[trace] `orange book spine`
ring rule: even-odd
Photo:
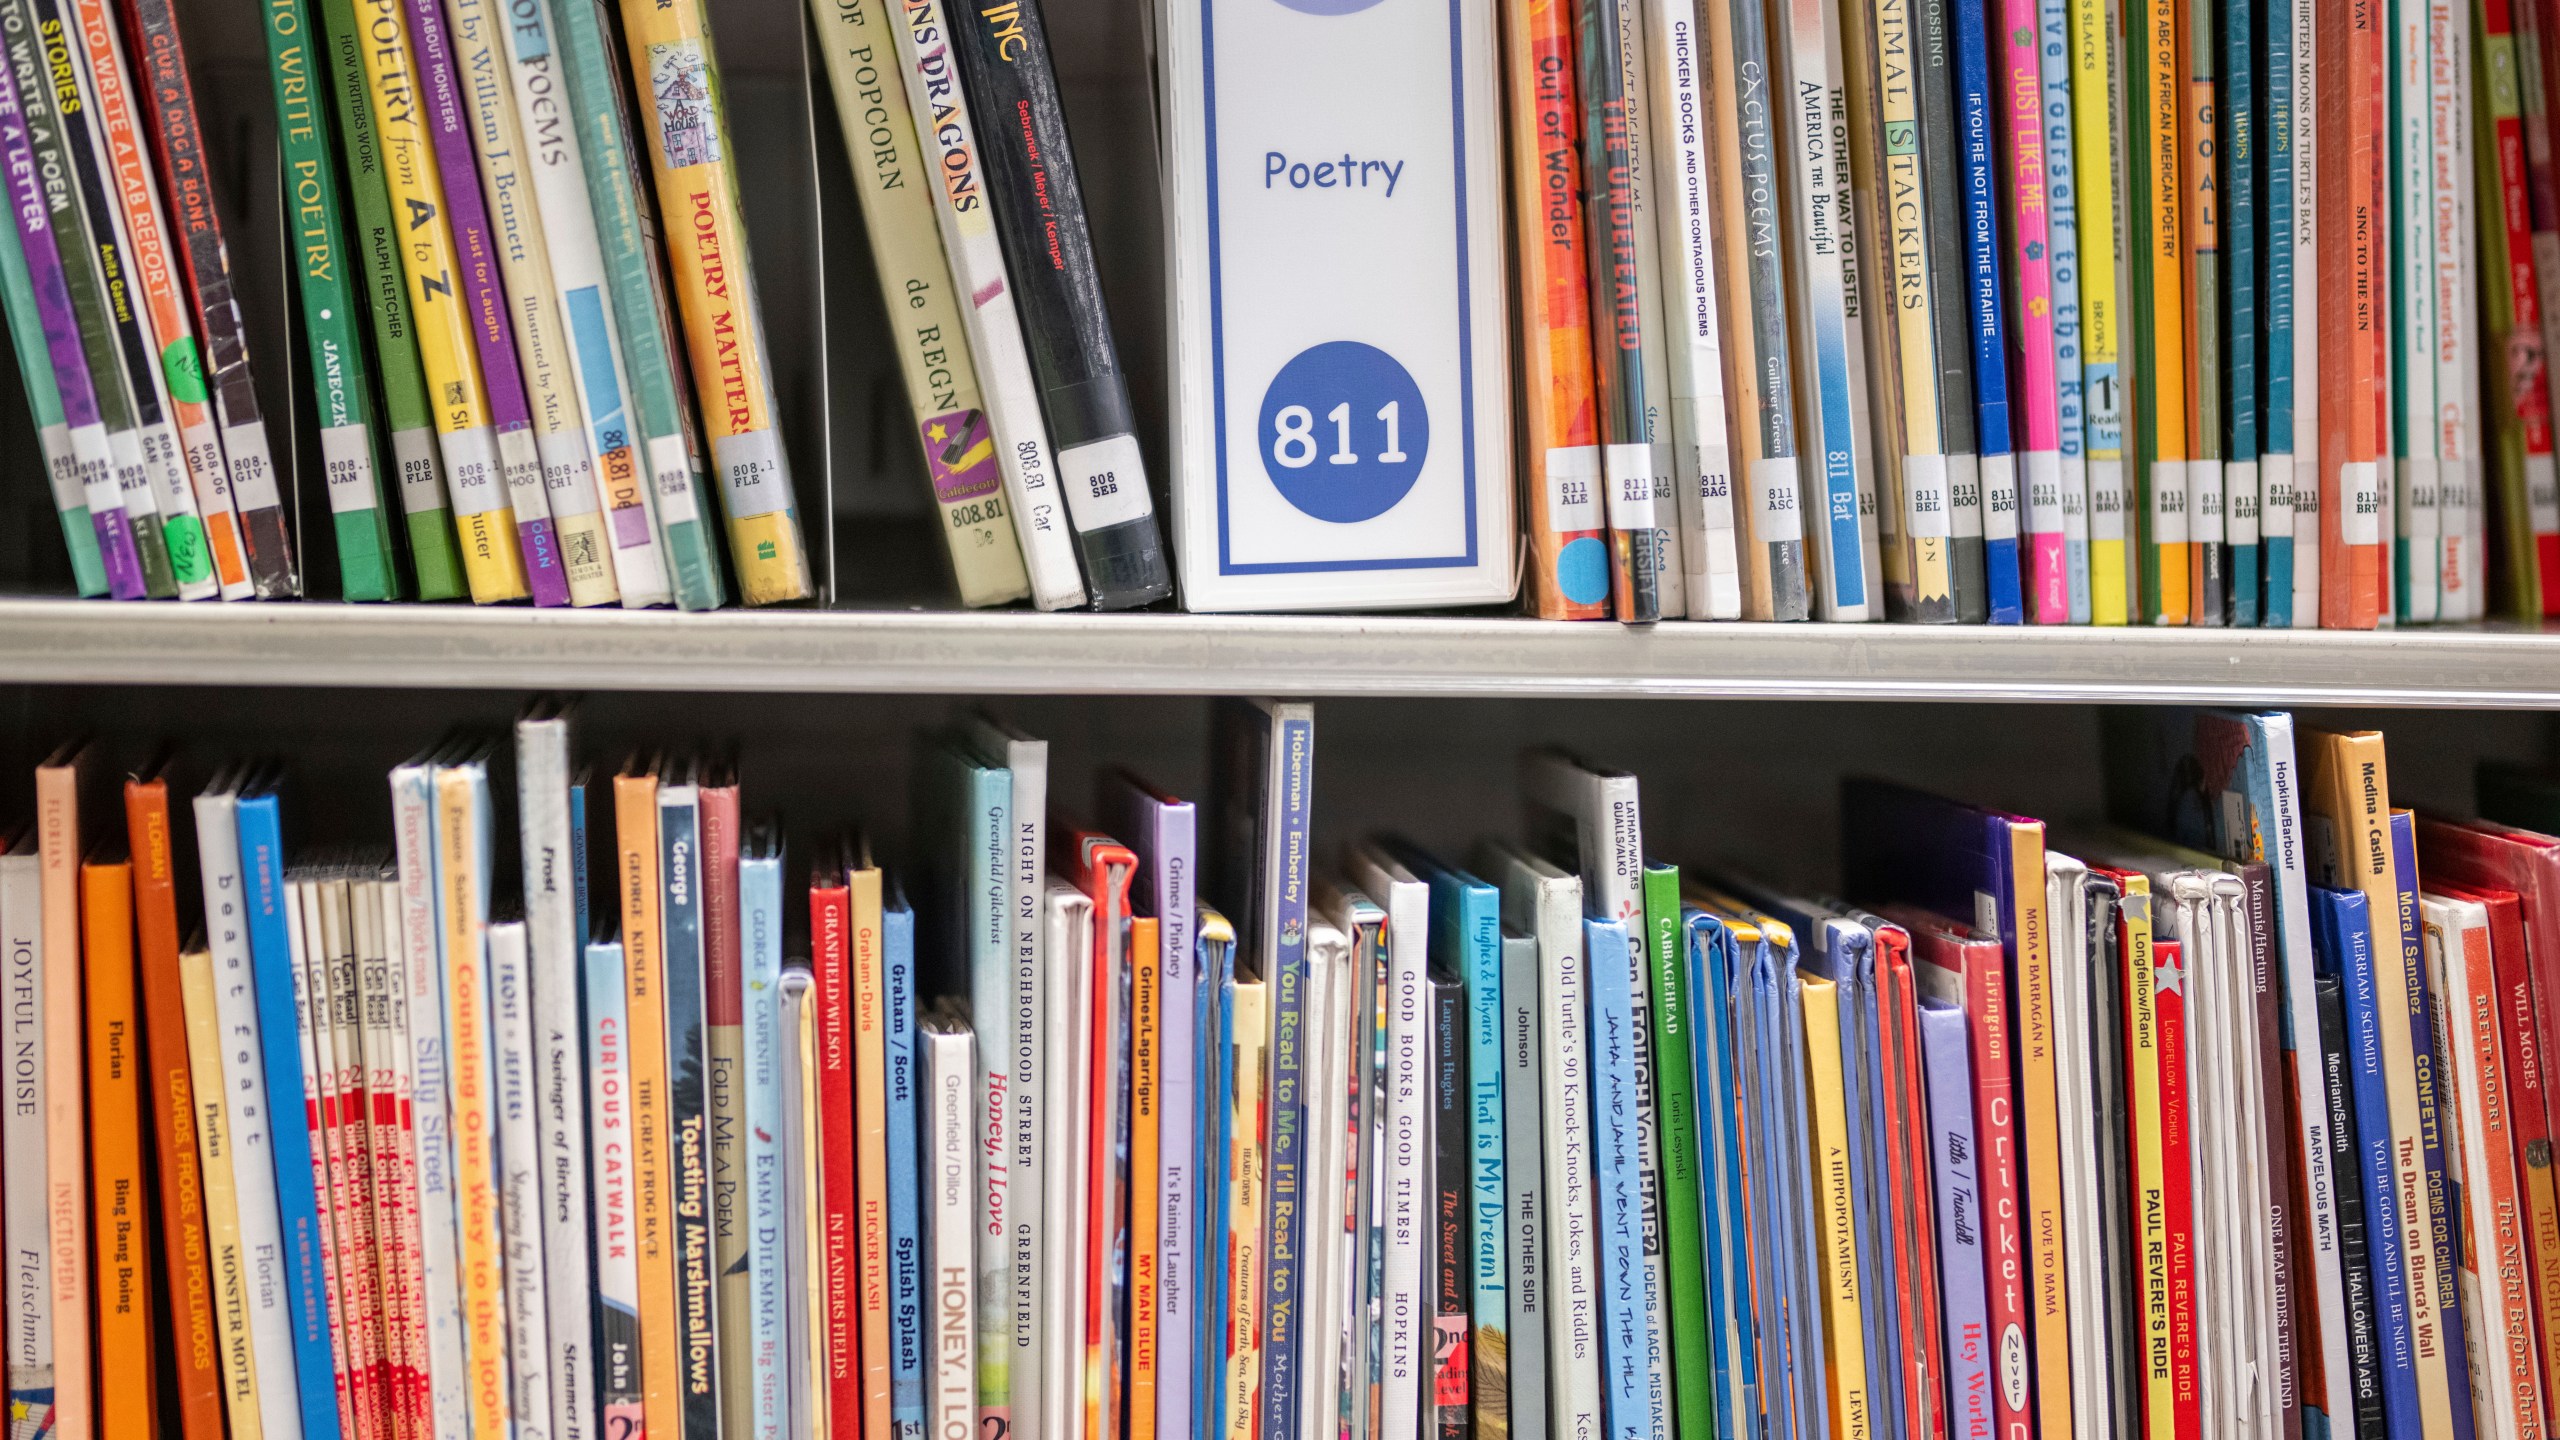
[[[169,812],[164,781],[128,781],[125,796],[147,1052],[159,1163],[158,1206],[172,1326],[174,1395],[183,1440],[224,1440],[224,1409],[195,1124],[196,1104],[187,1036]]]
[[[51,999],[42,1022],[46,1052],[46,1183],[51,1257],[54,1399],[53,1440],[91,1440],[95,1427],[91,1385],[88,1137],[83,1010],[79,796],[88,759],[82,751],[65,749],[36,771],[45,992]]]
[[[615,800],[628,1025],[640,1351],[644,1427],[653,1440],[682,1436],[682,1379],[679,1366],[667,1140],[667,1051],[659,913],[660,895],[657,782],[653,769],[616,776]]]
[[[1587,265],[1581,204],[1571,12],[1566,0],[1520,0],[1502,6],[1514,204],[1521,432],[1518,443],[1524,502],[1533,554],[1530,590],[1539,617],[1554,620],[1606,619],[1609,613],[1610,542],[1602,512]]]
[[[2475,1347],[2498,1346],[2509,1379],[2503,1394],[2491,1388],[2479,1393],[2484,1409],[2505,1414],[2495,1433],[2513,1440],[2544,1440],[2543,1400],[2524,1224],[2524,1199],[2518,1179],[2510,1117],[2510,1096],[2502,1056],[2497,977],[2490,928],[2484,923],[2446,933],[2442,966],[2462,970],[2461,1014],[2439,1013],[2442,1026],[2462,1049],[2459,1057],[2447,1047],[2458,1089],[2452,1111],[2457,1117],[2464,1180],[2478,1187],[2484,1203],[2465,1204],[2461,1217],[2463,1254],[2469,1257],[2477,1288],[2476,1323],[2467,1338]],[[2474,1219],[2485,1210],[2490,1219],[2485,1235]],[[2479,1347],[2474,1350],[2474,1365],[2483,1364]]]
[[[100,1389],[97,1412],[99,1440],[158,1440],[153,1312],[142,1135],[142,1071],[133,932],[132,866],[127,861],[99,859],[82,866],[88,1078],[91,1098],[91,1182],[98,1282],[95,1305],[95,1340],[113,1381]]]
[[[2045,832],[2041,822],[2009,820],[2015,934],[2018,1077],[2030,1276],[2029,1309],[2038,1374],[2037,1406],[2043,1433],[2059,1436],[2071,1434],[2070,1344],[2061,1201],[2063,1191],[2055,1007],[2045,885]]]
[[[858,1158],[857,1173],[861,1320],[861,1440],[886,1440],[891,1435],[892,1361],[888,1230],[886,1064],[882,922],[882,873],[866,867],[848,875],[854,1018],[854,1121]]]
[[[1161,1114],[1157,1103],[1160,1072],[1161,998],[1160,919],[1134,916],[1130,921],[1131,1003],[1130,1127],[1128,1223],[1131,1277],[1128,1399],[1126,1440],[1156,1440],[1158,1330],[1161,1238],[1159,1216]]]
[[[2322,624],[2329,628],[2372,629],[2379,620],[2385,519],[2381,513],[2380,467],[2385,443],[2384,408],[2389,398],[2386,364],[2385,267],[2384,87],[2387,81],[2383,11],[2378,0],[2327,0],[2321,25],[2321,170],[2339,179],[2322,187],[2323,233],[2337,239],[2323,250],[2330,272],[2321,278],[2324,385],[2334,369],[2337,383],[2323,394]]]

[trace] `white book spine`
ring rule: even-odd
[[[1741,598],[1717,300],[1712,141],[1706,71],[1709,56],[1694,0],[1650,0],[1645,59],[1650,68],[1650,134],[1654,144],[1655,209],[1666,276],[1663,293],[1664,337],[1672,402],[1670,419],[1686,612],[1691,619],[1739,619]]]
[[[899,62],[910,75],[905,90],[921,138],[930,148],[926,167],[941,179],[934,210],[955,284],[968,301],[962,313],[1005,477],[1005,485],[1035,604],[1044,611],[1080,607],[1086,598],[1057,471],[1003,257],[985,198],[960,70],[949,47],[950,27],[942,0],[903,5],[895,32]]]
[[[972,1113],[975,1073],[969,1029],[940,1029],[929,1024],[921,1032],[925,1077],[927,1261],[930,1313],[926,1320],[933,1336],[928,1389],[930,1434],[938,1440],[968,1440],[977,1430],[974,1215],[976,1136]]]
[[[1002,1329],[1008,1356],[1010,1401],[1017,1431],[1036,1423],[1047,1381],[1042,1362],[1047,1318],[1042,1300],[1048,1238],[1037,1206],[1045,1186],[1049,1069],[1042,1039],[1044,1009],[1049,988],[1044,903],[1047,881],[1048,746],[978,717],[967,723],[974,742],[987,759],[1006,765],[1011,781],[1011,832],[1006,846],[1005,931],[1010,938],[1006,971],[1011,1000],[999,1022],[992,1017],[979,1026],[992,1040],[981,1057],[990,1084],[1005,1096],[999,1141],[1009,1167],[1007,1194],[1024,1197],[1024,1203],[1008,1206],[1003,1240],[1008,1253],[1006,1297],[1011,1313]],[[994,1326],[981,1344],[996,1343]],[[1036,1430],[1018,1440],[1041,1440]]]
[[[1551,1209],[1546,1230],[1550,1409],[1558,1440],[1594,1440],[1601,1434],[1599,1329],[1592,1163],[1597,1149],[1591,1125],[1586,1023],[1588,1004],[1581,883],[1563,878],[1540,883],[1536,916],[1543,1006],[1540,1098],[1544,1115],[1545,1195]]]
[[[2396,458],[2392,476],[2394,532],[2385,536],[2386,568],[2406,565],[2406,585],[2397,596],[2386,585],[2381,604],[2405,620],[2423,622],[2436,618],[2438,516],[2435,382],[2439,316],[2437,312],[2432,93],[2435,64],[2429,0],[2394,0],[2391,6],[2393,145],[2391,246],[2394,322],[2388,374],[2398,402],[2390,414],[2390,434]]]
[[[0,939],[9,1003],[4,1024],[9,1068],[9,1101],[5,1119],[0,1121],[0,1145],[13,1160],[5,1168],[5,1203],[0,1205],[0,1230],[8,1250],[5,1338],[9,1394],[31,1397],[12,1406],[9,1440],[33,1440],[51,1420],[50,1403],[39,1405],[32,1396],[52,1393],[52,1302],[45,1135],[46,1057],[41,863],[31,844],[12,854],[0,854]]]
[[[1521,1440],[1547,1440],[1549,1419],[1547,1403],[1546,1210],[1544,1202],[1544,1166],[1537,1153],[1542,1142],[1541,977],[1536,939],[1507,932],[1503,939],[1505,1210],[1509,1360],[1507,1376],[1511,1434]]]
[[[2057,949],[2053,977],[2056,1047],[2065,1062],[2059,1066],[2057,1107],[2064,1164],[2065,1277],[2070,1316],[2071,1373],[2075,1392],[2101,1393],[2107,1383],[2109,1342],[2106,1284],[2107,1249],[2099,1213],[2097,1103],[2091,1084],[2090,996],[2087,992],[2085,864],[2049,850],[2046,856],[2046,910]],[[2077,1407],[2073,1433],[2077,1440],[2106,1440],[2107,1418],[2104,1406]]]
[[[263,1052],[249,952],[245,883],[235,821],[236,797],[227,791],[202,794],[194,802],[207,933],[214,960],[218,1019],[223,1040],[221,1059],[243,1255],[246,1260],[249,1315],[264,1440],[299,1440],[301,1430],[285,1263],[277,1197],[275,1159],[262,1064]]]
[[[1301,1246],[1300,1398],[1298,1440],[1328,1440],[1328,1431],[1338,1437],[1340,1327],[1316,1322],[1341,1314],[1337,1280],[1343,1178],[1340,1172],[1343,1083],[1338,1053],[1344,1044],[1333,1018],[1346,941],[1342,932],[1327,921],[1314,921],[1307,932],[1301,1092],[1305,1099],[1304,1231]]]
[[[1637,289],[1648,301],[1639,326],[1646,444],[1612,447],[1630,460],[1640,456],[1647,497],[1642,507],[1626,507],[1625,518],[1636,528],[1650,527],[1662,616],[1682,616],[1688,610],[1681,553],[1680,496],[1669,360],[1664,338],[1665,317],[1660,214],[1663,207],[1656,193],[1654,112],[1650,98],[1654,78],[1647,69],[1647,21],[1641,4],[1627,3],[1610,7],[1619,23],[1628,173],[1627,195],[1633,218],[1632,233]],[[1637,477],[1625,476],[1613,488],[1613,495]]]
[[[2435,141],[2431,167],[2435,230],[2433,264],[2439,322],[2435,360],[2438,525],[2437,566],[2438,619],[2468,620],[2478,582],[2485,578],[2467,534],[2471,489],[2480,475],[2475,452],[2468,447],[2479,400],[2467,370],[2466,354],[2474,339],[2476,316],[2465,308],[2476,263],[2469,199],[2473,193],[2471,56],[2468,7],[2451,0],[2429,0],[2429,26],[2434,45],[2431,102]]]
[[[1059,1079],[1068,1106],[1042,1134],[1044,1153],[1040,1192],[1040,1223],[1049,1260],[1042,1273],[1041,1373],[1063,1379],[1077,1374],[1081,1330],[1083,1262],[1077,1198],[1083,1193],[1082,1175],[1084,1096],[1088,1052],[1082,1047],[1079,997],[1089,993],[1090,900],[1062,879],[1050,881],[1041,906],[1045,947],[1066,983],[1046,987],[1041,1012],[1043,1049],[1066,1065]],[[1038,1419],[1042,1440],[1075,1436],[1082,1385],[1061,1383],[1044,1387]]]
[[[564,717],[521,720],[517,726],[519,807],[529,974],[537,1161],[550,1389],[550,1440],[592,1440],[595,1402],[593,1288],[587,1263],[589,1230],[582,1023],[579,1004],[584,937],[577,933],[574,838],[569,819],[569,724]]]
[[[524,923],[507,922],[489,926],[488,941],[495,1060],[498,1181],[515,1432],[516,1440],[550,1440],[552,1403],[539,1174],[541,1147],[529,937]]]
[[[427,1341],[429,1395],[435,1435],[465,1433],[464,1333],[460,1302],[458,1236],[447,1090],[442,928],[437,922],[438,864],[434,828],[433,767],[412,763],[392,772],[395,843],[407,968],[405,1001],[409,1017],[410,1085],[414,1101],[422,1305]]]
[[[1390,957],[1387,1146],[1385,1173],[1385,1371],[1380,1404],[1383,1435],[1419,1434],[1428,1403],[1426,1376],[1432,1362],[1432,1323],[1425,1283],[1434,1200],[1429,1191],[1432,1140],[1432,1082],[1429,1043],[1430,988],[1427,977],[1426,895],[1414,881],[1400,881],[1376,886],[1387,901]]]

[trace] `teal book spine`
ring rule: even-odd
[[[70,436],[17,226],[0,223],[0,307],[5,307],[6,321],[71,564],[76,591],[85,598],[107,594],[107,581]]]

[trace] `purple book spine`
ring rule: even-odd
[[[495,256],[474,148],[440,0],[407,0],[427,124],[433,139],[450,224],[456,245],[493,427],[496,434],[532,597],[537,606],[567,606],[571,597],[548,509],[521,504],[526,495],[541,496],[540,462],[533,438],[529,403],[510,327],[510,314]]]
[[[13,74],[7,64],[0,64],[0,166],[6,166],[9,199],[32,291],[85,496],[114,492],[111,463],[104,451],[102,421],[53,232]],[[93,497],[88,507],[113,598],[138,600],[146,596],[139,559],[121,502],[100,505]]]
[[[1929,1131],[1935,1180],[1945,1348],[1952,1413],[1951,1433],[1968,1436],[1992,1434],[1994,1426],[1979,1189],[1974,1150],[1970,1063],[1964,1013],[1956,1006],[1924,999],[1918,1011],[1929,1105]]]

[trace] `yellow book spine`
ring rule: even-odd
[[[207,1238],[221,1376],[230,1440],[262,1440],[263,1432],[249,1323],[246,1273],[239,1232],[237,1198],[220,1055],[221,1038],[212,956],[204,948],[181,952],[180,975]]]
[[[2086,387],[2087,451],[2092,508],[2089,519],[2093,624],[2110,626],[2130,623],[2130,597],[2122,440],[2126,398],[2120,370],[2120,258],[2117,251],[2117,140],[2118,40],[2106,0],[2073,0],[2071,11],[2073,142],[2077,187],[2083,373]]]
[[[150,1241],[144,1180],[142,1076],[130,864],[116,861],[82,866],[90,1112],[91,1191],[96,1241],[95,1337],[111,1381],[99,1389],[97,1412],[99,1440],[157,1440]]]
[[[1161,1112],[1159,1107],[1161,1011],[1160,919],[1153,917],[1132,917],[1129,940],[1132,976],[1129,1206],[1126,1219],[1131,1257],[1129,1368],[1126,1440],[1157,1440],[1156,1417],[1160,1255],[1159,1197]]]
[[[443,183],[425,121],[403,0],[355,0],[369,41],[360,48],[393,210],[401,222],[399,249],[417,343],[447,468],[447,481],[466,573],[475,604],[521,599],[528,593],[519,547],[460,278],[451,227],[443,208]]]
[[[502,1244],[499,1229],[495,1147],[496,1123],[487,966],[478,781],[457,769],[437,774],[439,873],[445,939],[448,1082],[467,1362],[466,1403],[475,1435],[504,1436],[512,1427]]]
[[[1823,1277],[1822,1315],[1828,1355],[1822,1368],[1827,1381],[1831,1434],[1839,1440],[1868,1440],[1873,1428],[1864,1353],[1864,1326],[1858,1273],[1857,1236],[1849,1153],[1852,1141],[1847,1128],[1837,985],[1833,981],[1808,977],[1802,980],[1802,1013],[1808,1068],[1821,1273]]]
[[[750,605],[803,599],[812,594],[807,561],[793,504],[791,475],[776,422],[769,362],[736,186],[736,159],[702,0],[623,0],[621,11],[636,84],[634,96],[657,184],[664,240],[692,373],[723,489],[732,553],[744,597]]]
[[[1234,1087],[1231,1114],[1232,1166],[1226,1377],[1228,1390],[1225,1440],[1253,1440],[1259,1435],[1262,1363],[1258,1347],[1262,1316],[1262,1205],[1265,1180],[1262,1120],[1268,1023],[1265,986],[1260,982],[1236,985],[1232,1010]]]
[[[2146,876],[2126,876],[2118,910],[2125,962],[2127,1075],[2140,1292],[2141,1346],[2147,1440],[2176,1440],[2176,1380],[2171,1337],[2163,1144],[2156,1007],[2154,1001],[2152,901]]]
[[[2041,823],[2009,824],[2017,977],[2016,990],[2023,1172],[2030,1265],[2030,1313],[2039,1379],[2036,1387],[2041,1426],[2056,1436],[2071,1433],[2070,1339],[2064,1249],[2063,1193],[2055,1003],[2048,925],[2044,833]]]
[[[618,775],[615,786],[630,1065],[631,1125],[634,1174],[634,1229],[637,1240],[639,1335],[644,1427],[650,1436],[682,1436],[682,1386],[678,1353],[666,1124],[667,1120],[666,1034],[659,924],[659,860],[655,773]]]

